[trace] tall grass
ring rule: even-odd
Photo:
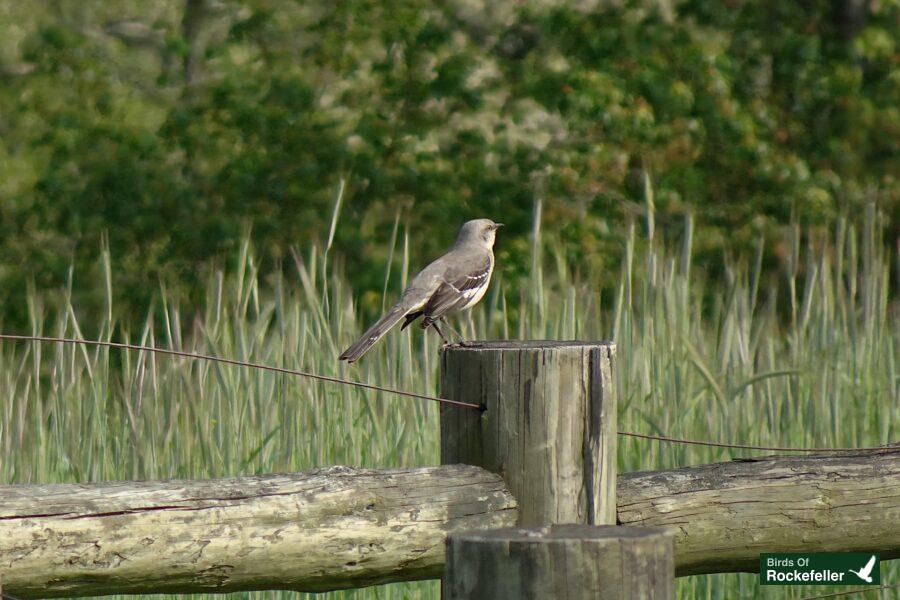
[[[613,338],[618,344],[620,383],[619,425],[622,430],[757,444],[823,446],[880,444],[900,438],[897,424],[900,413],[900,315],[889,299],[889,275],[899,258],[881,242],[886,228],[878,211],[870,209],[859,226],[841,219],[828,234],[802,236],[797,226],[785,248],[783,270],[763,272],[761,257],[725,264],[724,279],[709,280],[692,262],[692,221],[688,218],[676,243],[659,238],[651,217],[629,229],[621,272],[604,275],[616,292],[602,297],[598,281],[576,279],[555,245],[541,240],[538,206],[533,236],[533,294],[512,299],[500,276],[483,304],[459,322],[468,335],[480,338]],[[0,482],[81,482],[143,478],[204,477],[300,470],[319,465],[344,464],[375,467],[429,465],[438,463],[438,410],[429,403],[219,364],[109,349],[0,342]],[[242,244],[235,271],[210,277],[203,306],[186,308],[163,286],[157,305],[141,324],[121,321],[111,301],[101,323],[81,324],[67,291],[40,290],[29,295],[32,333],[73,337],[96,331],[101,338],[181,349],[300,369],[426,393],[437,393],[438,340],[417,330],[392,334],[357,366],[346,367],[335,356],[362,330],[351,284],[329,256],[313,247],[296,254],[291,274],[263,282],[250,243]],[[745,456],[745,452],[619,438],[620,471],[666,468]],[[756,575],[725,575],[681,578],[678,588],[682,597],[730,598],[758,596]],[[429,581],[334,594],[336,598],[438,598],[437,586]],[[384,284],[392,295],[407,279],[411,259],[401,226],[392,238],[404,240],[396,258],[401,274]],[[769,588],[768,597],[793,598],[832,591],[826,587]],[[114,266],[108,254],[103,255],[104,288],[112,299]],[[885,565],[883,581],[900,581],[900,569]]]

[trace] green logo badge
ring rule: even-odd
[[[760,554],[760,585],[853,585],[880,584],[880,557],[879,553],[834,552],[832,553],[768,553]]]

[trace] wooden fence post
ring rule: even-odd
[[[483,405],[483,411],[445,405],[441,409],[441,463],[478,465],[502,476],[518,501],[521,525],[540,525],[561,523],[608,524],[616,523],[616,422],[615,345],[607,342],[493,341],[447,347],[442,351],[441,388],[443,397]]]
[[[673,534],[661,528],[572,525],[556,525],[529,529],[500,529],[488,531],[453,533],[447,540],[447,560],[442,587],[442,600],[543,600],[553,598],[566,598],[570,600],[589,600],[675,599]]]

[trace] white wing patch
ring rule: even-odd
[[[463,291],[449,283],[447,284],[463,297],[464,303],[460,308],[465,309],[479,302],[486,292],[491,274],[491,269],[489,269],[477,274],[467,276]]]

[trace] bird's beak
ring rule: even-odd
[[[497,229],[498,229],[505,226],[505,224],[501,223],[494,223],[494,228]]]

